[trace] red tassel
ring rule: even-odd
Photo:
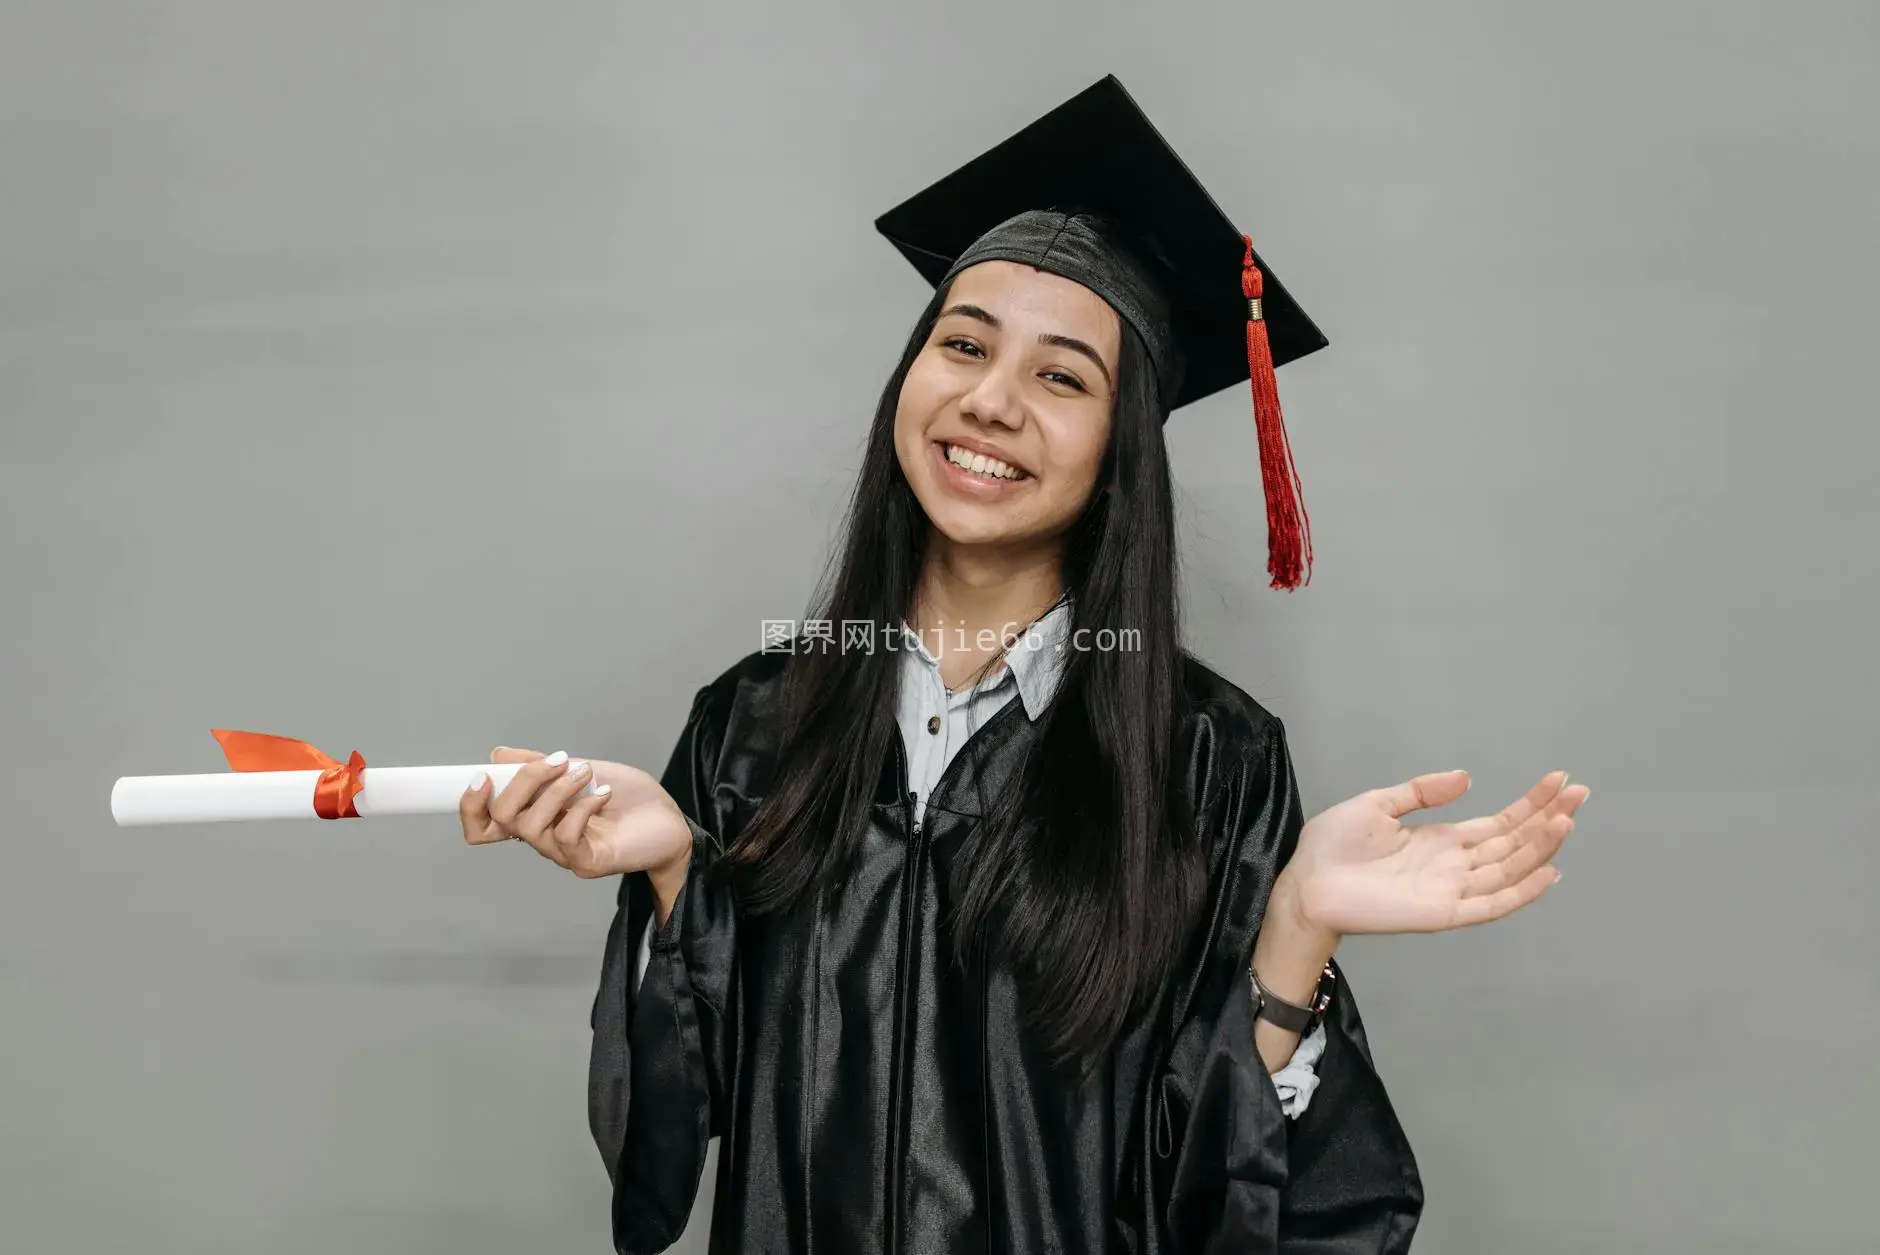
[[[1263,293],[1263,276],[1253,259],[1251,237],[1243,236],[1247,248],[1243,263],[1243,292],[1250,303],[1247,330],[1248,358],[1267,510],[1271,588],[1291,590],[1309,582],[1312,557],[1309,520],[1305,511],[1302,486],[1297,475],[1283,421],[1268,338],[1263,317],[1257,304]]]

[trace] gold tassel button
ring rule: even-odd
[[[1250,321],[1261,322],[1263,318],[1261,298],[1249,298],[1249,315]]]

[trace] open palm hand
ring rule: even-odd
[[[1402,784],[1357,795],[1308,820],[1288,871],[1297,888],[1296,910],[1312,927],[1338,935],[1440,931],[1495,921],[1533,902],[1560,877],[1549,864],[1573,826],[1573,814],[1591,793],[1585,786],[1566,787],[1566,772],[1550,773],[1513,804],[1496,814],[1460,822],[1405,826],[1399,819],[1414,810],[1448,805],[1469,789],[1468,774],[1459,771],[1420,776]]]

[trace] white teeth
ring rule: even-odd
[[[1021,477],[1021,472],[997,459],[970,452],[949,444],[946,448],[945,457],[954,464],[973,473],[1009,480],[1015,480]]]

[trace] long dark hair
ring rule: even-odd
[[[1206,879],[1190,815],[1172,813],[1183,792],[1168,785],[1181,663],[1172,488],[1162,430],[1167,411],[1144,345],[1124,319],[1111,433],[1092,498],[1066,537],[1061,567],[1076,629],[1093,629],[1079,640],[1103,642],[1102,628],[1129,634],[1130,648],[1066,648],[1063,675],[1014,789],[1007,789],[957,857],[955,931],[963,961],[981,947],[1006,957],[1021,982],[1029,1025],[1053,1057],[1094,1059],[1143,1011],[1178,959],[1198,912]],[[803,651],[789,658],[785,682],[789,719],[770,792],[720,864],[738,885],[741,908],[758,915],[787,908],[823,882],[837,888],[861,842],[881,772],[894,748],[899,651]],[[944,289],[925,308],[878,403],[847,515],[844,542],[825,573],[814,618],[898,625],[911,611],[931,525],[899,466],[893,434],[901,387],[943,308]]]

